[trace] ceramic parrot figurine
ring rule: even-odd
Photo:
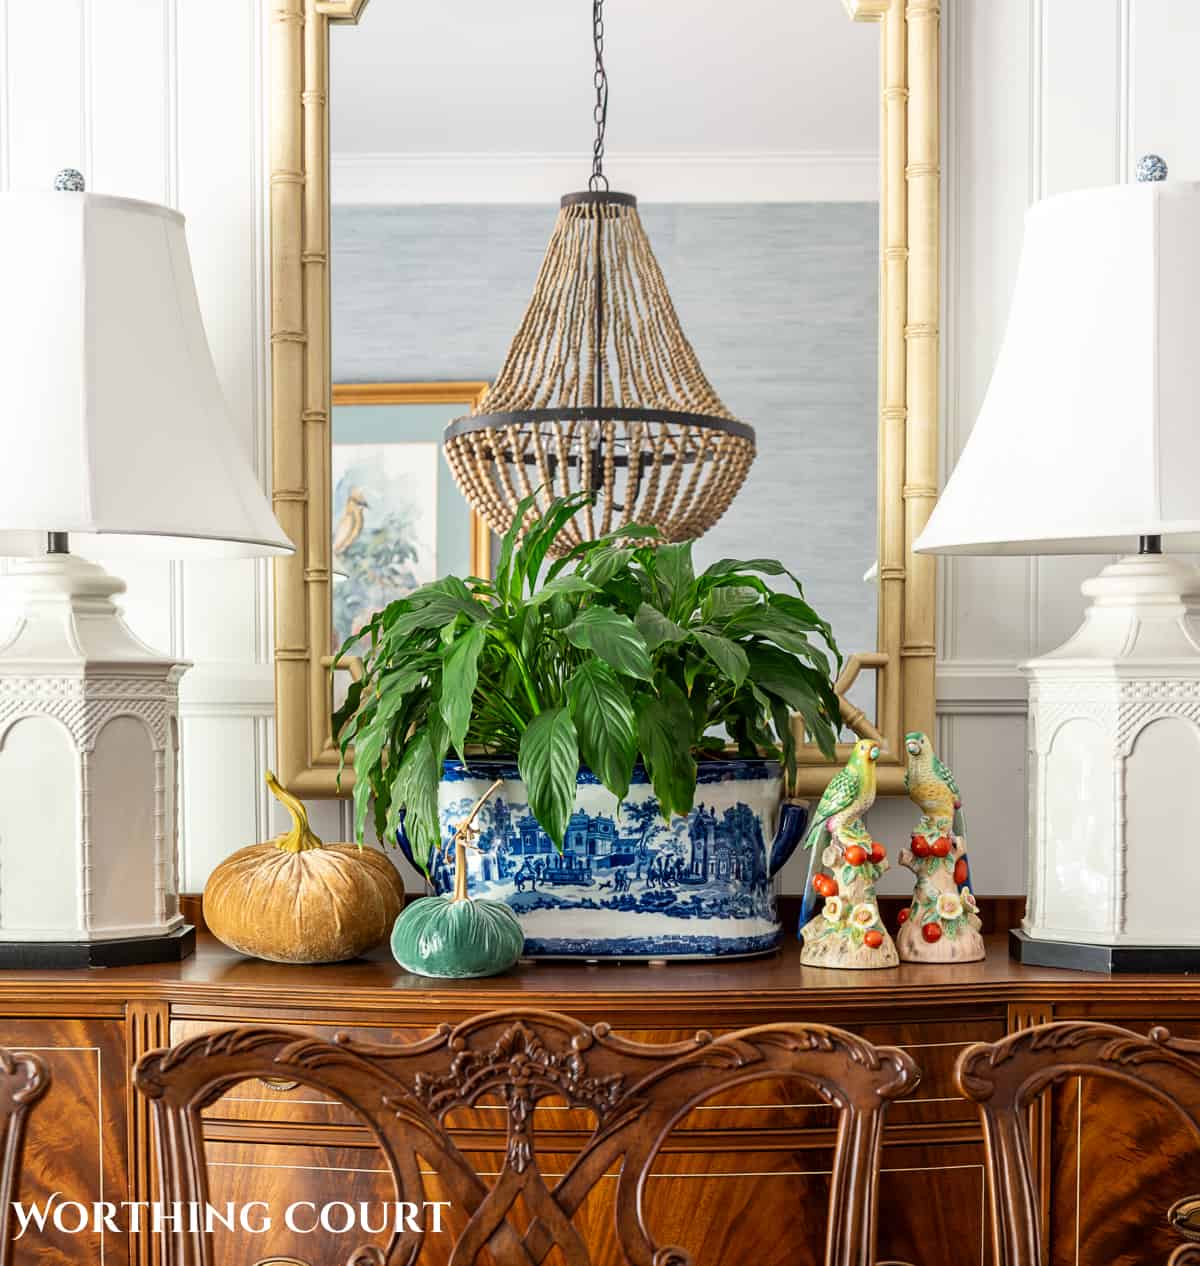
[[[799,933],[802,941],[801,962],[809,966],[862,969],[888,968],[898,965],[897,951],[879,913],[875,884],[889,866],[885,848],[873,840],[862,818],[876,799],[879,742],[863,738],[855,743],[845,767],[832,778],[819,803],[804,847],[810,850],[808,879],[805,888]]]
[[[907,758],[905,785],[909,797],[921,810],[923,817],[915,830],[930,839],[940,835],[951,837],[959,842],[959,847],[965,847],[966,833],[961,794],[953,773],[934,752],[931,741],[925,733],[917,731],[905,735]],[[964,853],[960,886],[970,887],[970,868]]]
[[[933,828],[942,833],[961,837],[965,835],[960,791],[952,772],[937,756],[927,735],[920,731],[906,734],[905,741],[907,756],[905,787],[910,799],[918,806]]]
[[[856,843],[864,836],[869,847],[870,839],[859,819],[870,809],[876,799],[877,777],[876,763],[880,753],[879,743],[869,739],[861,739],[855,743],[845,767],[835,775],[824,791],[814,816],[813,825],[805,841],[805,849],[817,848],[818,857],[833,836],[843,843]]]

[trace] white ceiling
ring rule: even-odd
[[[878,26],[851,22],[840,0],[607,0],[605,57],[610,83],[608,150],[646,154],[869,154],[878,150]],[[334,28],[331,57],[331,143],[334,154],[578,154],[586,175],[592,136],[591,4],[586,0],[424,0],[372,0],[357,27]]]

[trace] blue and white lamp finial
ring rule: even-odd
[[[1168,172],[1167,164],[1161,156],[1151,153],[1147,153],[1138,159],[1135,170],[1136,180],[1140,182],[1161,182],[1166,180]]]
[[[78,170],[71,168],[64,168],[57,173],[54,182],[54,188],[58,191],[83,192],[85,188],[85,181],[83,176]]]

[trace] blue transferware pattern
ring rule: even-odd
[[[459,822],[496,778],[505,780],[475,820],[481,831],[469,856],[471,895],[506,901],[523,925],[526,956],[605,958],[709,957],[761,954],[776,948],[780,934],[772,880],[803,836],[808,807],[781,802],[782,780],[778,763],[765,760],[706,761],[699,764],[695,806],[688,816],[665,823],[644,767],[636,766],[628,795],[619,803],[588,768],[579,771],[575,812],[568,825],[561,857],[529,811],[527,793],[514,762],[484,758],[446,761],[439,790],[439,809],[443,842],[448,845]],[[437,894],[453,889],[453,848],[436,857],[430,878]],[[411,862],[411,849],[402,827],[397,840]]]

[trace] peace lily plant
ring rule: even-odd
[[[662,544],[655,529],[632,526],[576,546],[547,567],[551,543],[589,498],[582,494],[557,500],[538,519],[532,498],[523,501],[501,546],[495,579],[446,577],[392,602],[341,648],[339,657],[361,653],[365,669],[333,720],[344,763],[353,744],[356,835],[360,842],[372,800],[376,833],[393,842],[401,816],[415,855],[428,868],[439,838],[438,786],[447,753],[515,756],[533,815],[560,850],[575,800],[577,772],[582,760],[619,800],[627,794],[635,761],[643,761],[664,816],[689,813],[695,797],[698,758],[774,756],[794,775],[796,754],[789,713],[798,711],[812,740],[832,759],[840,712],[831,676],[842,660],[829,626],[804,599],[801,584],[780,562],[721,560],[696,575],[690,543]],[[787,578],[797,592],[774,592],[762,577]]]

